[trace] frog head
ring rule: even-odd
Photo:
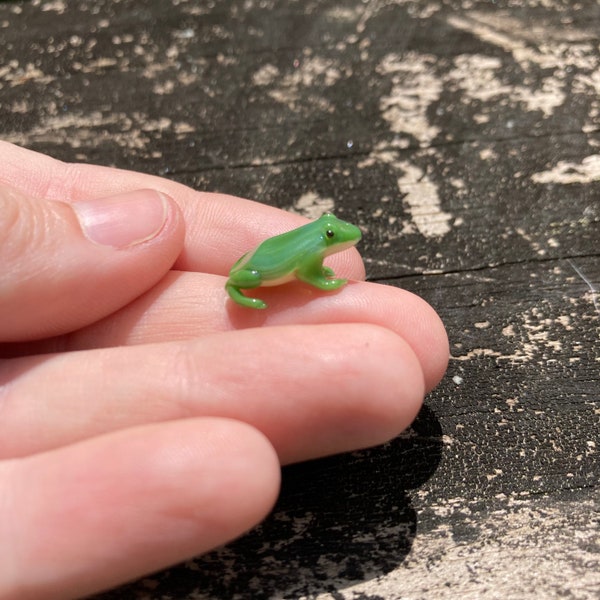
[[[357,244],[361,238],[362,234],[359,228],[347,222],[341,220],[330,213],[326,213],[317,220],[322,239],[325,246],[324,256],[339,252]]]

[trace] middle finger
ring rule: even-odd
[[[274,288],[259,288],[249,292],[268,301],[269,307],[262,311],[240,307],[229,299],[224,289],[225,278],[217,275],[172,271],[154,288],[116,313],[97,323],[65,337],[20,348],[21,353],[30,353],[73,350],[187,340],[210,334],[254,327],[298,324],[369,323],[387,328],[402,337],[410,346],[419,359],[428,391],[437,385],[447,366],[448,346],[444,326],[435,311],[422,299],[408,291],[380,284],[352,281],[342,289],[334,292],[320,292],[303,284],[294,283]],[[8,347],[4,348],[4,356],[8,355]],[[18,347],[12,347],[13,354]]]
[[[262,431],[269,438],[284,463],[382,443],[410,424],[420,407],[424,392],[423,377],[417,357],[400,337],[381,327],[358,324],[273,327],[215,334],[193,340],[20,358],[0,362],[0,398],[3,410],[0,425],[0,457],[10,458],[44,451],[104,433],[143,424],[200,416],[225,417],[243,421]]]

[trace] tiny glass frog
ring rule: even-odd
[[[261,286],[276,286],[297,279],[325,291],[338,289],[347,283],[347,279],[335,278],[332,269],[323,265],[323,261],[326,256],[342,251],[357,244],[361,237],[360,228],[336,218],[332,213],[326,213],[318,219],[291,231],[267,239],[254,249],[243,255],[232,267],[225,287],[230,297],[237,303],[246,307],[263,309],[268,306],[263,300],[246,296],[242,293],[241,289],[252,289]]]

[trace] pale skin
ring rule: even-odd
[[[351,283],[333,293],[324,293],[297,282],[260,290],[270,309],[259,312],[231,304],[224,287],[230,267],[243,253],[268,237],[303,225],[304,219],[248,200],[198,192],[161,178],[96,166],[68,165],[0,141],[0,357],[0,540],[0,598],[67,598],[90,594],[208,551],[244,533],[267,515],[278,493],[280,465],[382,443],[405,429],[419,410],[425,392],[436,385],[447,368],[447,337],[438,316],[424,301],[405,291],[362,281],[365,269],[354,248],[331,256],[327,265]],[[99,208],[115,220],[95,218]]]

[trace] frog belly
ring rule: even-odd
[[[269,287],[281,285],[286,283],[296,280],[295,270],[290,273],[286,274],[274,279],[269,279],[261,282],[261,287]]]

